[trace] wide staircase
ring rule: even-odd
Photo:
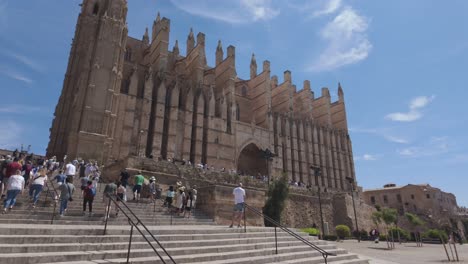
[[[58,217],[58,204],[54,211],[55,200],[54,185],[42,193],[40,201],[35,208],[31,208],[27,194],[19,197],[17,205],[13,210],[0,216],[0,264],[38,263],[171,263],[204,263],[208,264],[227,263],[325,263],[323,252],[328,253],[327,262],[338,264],[353,264],[368,263],[368,261],[335,246],[335,244],[319,240],[294,230],[303,239],[319,248],[320,252],[280,229],[260,227],[234,228],[215,225],[213,221],[196,210],[191,218],[187,219],[170,213],[160,202],[154,203],[144,200],[139,203],[131,201],[120,205],[122,209],[117,217],[114,212],[116,205],[112,202],[112,214],[106,224],[104,220],[104,212],[103,193],[98,191],[94,201],[93,216],[83,215],[81,194],[78,190],[74,195],[74,201],[70,203],[66,216]]]

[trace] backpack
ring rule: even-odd
[[[96,188],[92,187],[91,189],[90,187],[90,194],[94,197],[96,194]]]
[[[92,198],[93,197],[96,195],[96,190],[93,186],[89,186],[91,187],[88,187],[85,189],[86,191],[85,190],[86,194],[85,192],[86,197]]]

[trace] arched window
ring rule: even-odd
[[[97,15],[99,11],[99,7],[98,3],[95,3],[94,7],[93,8],[93,13],[92,11],[93,15]]]
[[[132,57],[132,52],[131,48],[127,47],[126,50],[124,57],[125,60],[127,61],[131,61]]]

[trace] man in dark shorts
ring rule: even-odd
[[[143,175],[141,175],[141,171],[138,171],[138,174],[134,176],[136,177],[134,178],[135,184],[133,190],[134,195],[133,200],[135,200],[139,201],[143,183],[144,183],[145,179]]]
[[[115,199],[115,195],[117,194],[117,186],[115,183],[111,182],[105,186],[103,194],[103,200],[105,208],[104,221],[108,218],[109,218],[110,213],[112,204],[111,205],[111,201],[109,197],[110,196],[113,198],[111,199]]]
[[[233,209],[233,213],[231,225],[228,227],[232,228],[236,220],[238,223],[238,227],[241,227],[241,223],[240,223],[244,212],[245,192],[245,191],[242,187],[242,183],[239,183],[238,187],[237,187],[233,190],[234,202],[235,204]]]

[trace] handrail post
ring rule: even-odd
[[[246,224],[247,226],[246,219],[246,208],[247,210],[246,205],[244,202],[243,207],[244,207],[243,210],[244,226],[244,233],[248,232],[246,230]]]
[[[277,234],[277,226],[275,225],[274,229],[275,227],[275,245],[276,249],[275,253],[278,254],[278,249]]]
[[[47,199],[48,195],[50,195],[50,191],[48,186],[47,184],[47,188],[48,188],[46,193],[43,205],[43,207],[46,207]]]
[[[173,223],[173,212],[172,208],[169,209],[170,215],[170,224],[172,227]]]
[[[54,202],[54,206],[52,214],[51,223],[52,224],[53,224],[56,212],[57,202]],[[61,199],[60,201],[60,207],[61,205]]]
[[[106,235],[107,228],[109,216],[110,214],[111,199],[108,193],[104,194],[108,197],[109,201],[107,205],[105,217],[105,225],[103,235]]]
[[[131,226],[130,235],[128,247],[127,258],[126,264],[127,262],[127,264],[131,262],[129,262],[131,247],[133,232],[133,228],[134,228],[133,224],[130,223],[130,219],[129,218],[129,223]]]

